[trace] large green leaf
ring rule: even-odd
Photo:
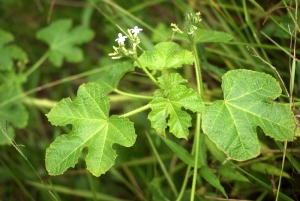
[[[149,114],[148,118],[151,122],[152,127],[158,132],[164,135],[166,127],[169,126],[170,130],[176,137],[181,138],[185,138],[188,136],[189,132],[188,128],[191,126],[191,115],[181,109],[183,107],[194,112],[202,113],[204,106],[203,102],[200,96],[194,90],[183,85],[178,85],[174,83],[181,83],[184,81],[179,74],[174,73],[169,75],[164,75],[157,80],[161,88],[155,92],[156,95],[154,99],[149,103],[152,110]]]
[[[23,128],[27,125],[28,115],[28,114],[25,108],[22,104],[22,103],[21,99],[11,100],[13,101],[7,101],[13,98],[17,97],[21,95],[21,90],[17,85],[11,84],[3,84],[1,85],[0,86],[0,120],[1,124],[7,124],[9,137],[12,139],[14,138],[14,134],[13,130],[10,125],[13,125],[19,128]],[[0,145],[9,144],[10,142],[4,135],[1,131],[0,136]]]
[[[24,63],[26,63],[28,60],[27,55],[22,49],[15,45],[9,44],[9,45],[7,44],[13,41],[14,41],[14,36],[10,33],[4,30],[0,29],[0,70],[8,70],[12,69],[13,65],[13,61],[14,59],[19,60]]]
[[[292,141],[294,137],[295,123],[293,114],[286,105],[276,103],[268,100],[277,98],[281,93],[281,88],[274,78],[267,74],[245,70],[234,70],[227,73],[223,76],[222,87],[224,94],[224,101],[216,101],[210,106],[206,108],[203,117],[202,126],[203,130],[213,142],[231,158],[237,160],[246,160],[257,156],[260,152],[256,131],[257,126],[261,127],[266,135],[281,141],[285,140]]]
[[[103,88],[104,94],[107,94],[113,91],[117,86],[119,82],[125,74],[126,73],[134,70],[134,67],[132,63],[128,62],[121,62],[123,63],[118,63],[110,68],[104,71],[102,71],[98,73],[96,73],[90,76],[90,81],[97,83]]]
[[[84,26],[78,26],[70,30],[72,26],[72,20],[68,19],[62,19],[64,20],[59,20],[52,23],[48,26],[40,30],[37,34],[37,38],[45,42],[50,46],[49,55],[49,59],[55,66],[60,67],[65,57],[67,61],[75,63],[83,60],[83,53],[81,49],[76,46],[89,41],[93,38],[94,34],[92,30]]]
[[[46,151],[46,167],[50,175],[62,174],[68,167],[74,167],[82,153],[82,149],[86,147],[88,148],[88,153],[85,158],[88,170],[95,176],[99,176],[107,171],[112,166],[117,155],[111,146],[115,143],[128,147],[134,144],[136,137],[133,124],[126,118],[113,115],[109,118],[109,99],[103,95],[103,89],[97,84],[92,83],[81,85],[78,90],[77,97],[73,102],[68,98],[61,100],[47,115],[49,121],[54,125],[64,126],[68,124],[73,124],[72,130],[69,134],[65,134],[58,137],[55,140]]]
[[[157,44],[154,51],[147,51],[142,54],[138,59],[139,59],[141,63],[151,70],[165,70],[171,68],[176,68],[180,67],[184,64],[192,64],[194,60],[194,58],[191,52],[186,50],[181,50],[179,45],[173,42],[163,42]],[[136,62],[135,61],[134,65],[140,67],[138,63]]]

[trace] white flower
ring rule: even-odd
[[[144,29],[138,28],[138,26],[136,26],[132,29],[129,30],[135,35],[133,36],[137,36],[138,33]]]
[[[125,40],[127,37],[128,36],[122,36],[121,32],[120,34],[119,32],[118,37],[115,41],[116,41],[121,44],[124,44]]]

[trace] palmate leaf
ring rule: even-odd
[[[227,73],[223,76],[222,87],[224,94],[224,101],[216,101],[210,106],[206,108],[203,115],[202,126],[204,133],[216,144],[218,148],[224,151],[230,158],[243,161],[257,156],[260,152],[256,131],[257,126],[261,127],[266,135],[281,141],[285,140],[292,141],[294,137],[295,123],[293,114],[287,106],[270,101],[267,99],[276,99],[281,93],[281,88],[274,78],[266,74],[247,70],[234,70]]]
[[[171,132],[178,138],[185,138],[188,136],[189,132],[188,128],[191,126],[191,116],[187,112],[182,110],[182,107],[191,111],[200,113],[204,110],[204,105],[200,96],[194,90],[183,85],[177,85],[173,83],[180,83],[184,81],[180,75],[175,73],[168,75],[164,75],[158,79],[159,84],[162,89],[157,90],[155,98],[149,103],[152,110],[149,114],[148,118],[151,122],[152,127],[158,132],[164,135],[166,127],[169,126]],[[167,86],[171,86],[165,90],[166,86]]]
[[[140,62],[144,64],[148,69],[153,70],[165,70],[171,68],[176,68],[180,67],[184,64],[192,64],[194,60],[194,58],[191,52],[186,50],[181,50],[179,45],[173,42],[160,42],[162,43],[159,43],[155,46],[155,50],[151,52],[149,51],[144,52],[139,58]],[[134,65],[139,67],[139,64],[135,61]]]
[[[28,60],[27,55],[22,49],[15,45],[9,44],[7,44],[13,41],[14,41],[14,36],[10,33],[4,30],[0,29],[0,70],[11,70],[13,67],[13,61],[14,59],[24,62],[22,63],[26,63]]]
[[[89,41],[93,38],[94,32],[88,28],[84,26],[78,26],[70,30],[72,26],[72,20],[68,19],[62,19],[64,20],[59,20],[52,23],[48,26],[40,30],[37,34],[37,38],[45,42],[50,46],[49,55],[49,60],[57,67],[61,66],[65,57],[68,62],[72,62],[74,63],[79,62],[83,60],[83,53],[81,49],[76,46]]]
[[[90,83],[81,85],[78,90],[77,97],[73,102],[68,98],[61,100],[47,115],[49,121],[54,125],[64,126],[68,124],[72,124],[72,130],[69,134],[65,134],[58,137],[55,140],[46,151],[46,167],[50,175],[55,175],[62,174],[68,167],[74,167],[82,153],[82,149],[86,147],[89,149],[85,159],[87,168],[93,175],[98,176],[105,173],[114,163],[114,161],[117,155],[111,146],[115,143],[128,147],[134,144],[136,137],[135,131],[132,123],[126,118],[113,115],[109,118],[109,99],[103,95],[103,90],[97,83]]]

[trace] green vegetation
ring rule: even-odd
[[[296,200],[300,193],[299,175],[300,142],[299,138],[300,72],[298,42],[298,1],[291,2],[283,0],[276,3],[272,1],[207,1],[159,0],[147,1],[135,0],[39,1],[6,0],[0,2],[0,99],[0,200],[8,201],[21,200],[57,200],[61,201],[76,200],[101,200],[114,201],[137,200],[169,201],[202,200]]]

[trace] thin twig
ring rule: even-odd
[[[53,0],[51,3],[47,18],[47,23],[50,23],[51,19],[51,17],[54,5],[55,5],[55,1],[57,0]]]

